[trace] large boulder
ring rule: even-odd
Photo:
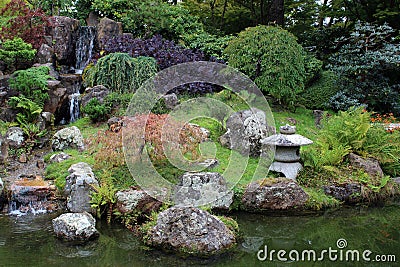
[[[233,247],[236,243],[236,239],[234,233],[219,219],[205,211],[196,208],[172,207],[158,214],[156,225],[149,230],[147,234],[148,239],[144,241],[149,245],[163,248],[169,250],[195,255],[209,255],[221,253]]]
[[[157,211],[161,207],[162,203],[148,195],[145,191],[132,188],[131,189],[123,190],[116,192],[116,209],[122,214],[129,214],[134,213],[142,215],[149,215],[153,211]]]
[[[208,206],[217,209],[229,209],[229,208],[233,201],[233,192],[228,188],[225,178],[218,173],[214,172],[201,172],[197,173],[187,172],[180,177],[180,182],[176,188],[174,196],[174,201],[177,206]]]
[[[258,156],[261,151],[261,140],[266,137],[275,132],[274,128],[267,125],[266,116],[263,111],[253,107],[251,110],[245,110],[234,113],[227,119],[226,124],[227,132],[219,138],[222,145],[240,152],[240,154]]]
[[[376,176],[381,177],[383,176],[383,172],[378,161],[379,160],[377,160],[373,158],[363,158],[353,153],[350,153],[348,157],[349,157],[350,162],[351,166],[355,167],[356,168],[361,169],[371,176],[372,177]]]
[[[282,178],[272,179],[265,179],[253,182],[248,185],[242,198],[242,204],[245,209],[251,211],[274,210],[285,210],[299,208],[303,207],[309,197],[305,191],[294,181],[290,179]]]
[[[17,127],[10,127],[7,131],[5,137],[6,141],[7,141],[10,148],[19,148],[23,146],[25,141],[24,132],[21,128]]]
[[[105,17],[100,20],[98,25],[97,26],[97,43],[99,44],[100,48],[101,49],[102,49],[105,42],[110,38],[119,36],[123,34],[122,25],[122,23],[118,22],[115,21]]]
[[[84,146],[83,137],[80,131],[76,126],[71,126],[73,127],[68,127],[60,130],[54,134],[52,141],[52,147],[54,151],[63,150],[68,148],[72,148],[82,150],[84,149]]]
[[[52,19],[55,26],[51,28],[51,32],[53,43],[53,47],[55,55],[57,60],[61,65],[65,65],[74,66],[75,62],[75,53],[76,43],[78,36],[78,32],[80,24],[78,20],[72,18],[61,16],[53,16]]]
[[[66,184],[64,190],[65,194],[67,197],[67,209],[72,212],[93,212],[90,202],[91,200],[91,195],[93,191],[93,187],[98,187],[99,184],[90,166],[87,163],[82,162],[71,165],[68,170],[70,174],[66,178]]]
[[[334,184],[326,186],[323,186],[324,193],[346,203],[352,204],[360,202],[362,199],[362,189],[361,184],[357,183],[344,183],[346,184],[342,184],[338,185]]]
[[[57,237],[64,240],[69,241],[85,241],[93,239],[98,237],[99,233],[95,227],[96,222],[92,215],[86,212],[84,213],[69,213],[63,214],[52,220],[53,229]]]
[[[90,87],[89,87],[85,89],[85,93],[81,98],[81,107],[85,107],[91,99],[95,98],[101,103],[105,102],[104,101],[104,98],[111,92],[105,86],[101,85],[96,85],[98,86]]]

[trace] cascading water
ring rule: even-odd
[[[69,108],[70,118],[70,122],[72,122],[76,121],[79,117],[80,113],[79,104],[79,99],[80,95],[79,90],[78,92],[71,95],[69,97],[70,102],[68,103],[70,104]]]
[[[77,74],[81,74],[83,70],[89,62],[92,56],[96,34],[96,28],[92,26],[81,26],[79,30],[79,37],[76,44],[76,62],[75,66],[76,72]]]

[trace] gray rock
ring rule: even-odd
[[[21,128],[17,127],[10,127],[7,131],[6,135],[5,136],[10,148],[19,148],[23,146],[24,144],[25,139],[23,130]]]
[[[241,154],[258,156],[261,151],[261,145],[260,140],[275,132],[274,128],[268,126],[266,120],[266,116],[263,111],[255,108],[250,109],[252,110],[245,110],[234,113],[227,119],[226,124],[227,132],[219,138],[222,145],[240,152]]]
[[[53,47],[56,58],[62,65],[67,65],[72,66],[74,62],[75,58],[75,47],[78,36],[78,30],[80,24],[78,20],[72,18],[60,16],[54,16],[50,19],[52,19],[55,26],[51,28],[51,32],[53,43]]]
[[[103,18],[102,18],[97,26],[97,42],[102,50],[104,42],[105,41],[110,38],[119,36],[123,34],[122,27],[122,23],[118,22],[115,21],[105,17]]]
[[[90,87],[89,87],[85,89],[85,93],[81,98],[81,107],[85,107],[91,99],[96,98],[101,103],[105,102],[104,101],[104,98],[111,92],[105,86],[101,85],[96,85],[98,86]]]
[[[361,193],[362,189],[360,184],[356,183],[346,183],[348,184],[323,186],[323,189],[325,194],[333,197],[341,201],[352,204],[353,203],[357,203],[361,201],[362,199]]]
[[[90,204],[91,196],[94,186],[100,186],[90,166],[87,163],[81,162],[72,165],[68,170],[70,175],[66,177],[66,184],[64,190],[65,194],[67,197],[67,207],[69,211],[74,212],[91,212],[93,211]]]
[[[170,93],[172,94],[167,94],[162,96],[161,98],[164,99],[165,106],[169,109],[174,109],[179,103],[179,101],[175,93]]]
[[[236,239],[234,235],[221,220],[205,211],[195,208],[173,207],[160,213],[155,226],[149,230],[147,244],[158,247],[194,255],[209,255],[221,253],[233,247],[236,243]]]
[[[0,176],[0,195],[1,195],[4,188],[4,184]]]
[[[52,147],[54,151],[67,149],[68,148],[72,148],[82,150],[84,149],[83,137],[80,131],[76,126],[72,126],[72,127],[65,128],[55,133],[52,140]]]
[[[36,56],[37,60],[40,64],[51,63],[53,59],[54,51],[54,49],[48,45],[46,44],[42,44],[38,51]]]
[[[350,153],[349,156],[350,163],[353,167],[364,170],[365,172],[371,176],[371,177],[376,176],[382,177],[383,176],[383,172],[378,161],[379,160],[377,160],[373,158],[363,158],[353,153]]]
[[[63,214],[52,220],[53,229],[57,237],[64,240],[71,241],[85,241],[93,239],[98,237],[99,233],[95,227],[96,222],[92,215],[88,213],[67,213]]]
[[[298,208],[302,208],[308,199],[309,197],[301,187],[293,180],[282,178],[276,179],[266,179],[253,182],[248,185],[242,198],[242,203],[244,208],[251,211],[274,210],[285,210]]]
[[[7,162],[8,154],[9,147],[7,139],[0,134],[0,164],[5,163]]]
[[[57,162],[58,163],[68,159],[72,157],[71,156],[63,152],[57,154],[55,154],[50,157],[50,162],[55,163],[53,162]]]
[[[229,208],[233,201],[233,192],[229,189],[223,176],[215,172],[203,172],[195,173],[187,172],[180,178],[180,182],[175,191],[174,197],[174,201],[177,206],[209,206],[216,209],[229,209]]]
[[[141,190],[132,189],[118,191],[116,194],[116,209],[123,214],[135,212],[139,214],[147,215],[151,213],[151,211],[157,211],[161,207],[162,203],[148,195],[145,191]]]
[[[400,185],[400,177],[395,177],[397,178],[391,178],[394,180],[392,181]]]

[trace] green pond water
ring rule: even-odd
[[[280,214],[262,215],[258,214],[236,213],[232,215],[239,223],[242,234],[241,239],[237,247],[230,253],[210,259],[188,258],[184,259],[173,254],[159,251],[146,249],[132,233],[117,224],[109,226],[102,222],[97,222],[97,227],[101,234],[99,239],[80,246],[67,244],[56,239],[52,231],[51,219],[57,214],[16,216],[0,215],[0,266],[130,266],[275,266],[400,266],[400,202],[383,207],[349,207],[323,213],[291,216]],[[306,250],[315,250],[317,254],[317,261],[308,261],[305,253],[305,261],[294,262],[289,259],[285,262],[279,261],[274,254],[272,261],[268,258],[261,262],[257,257],[257,253],[262,250],[260,255],[261,259],[266,245],[269,250],[287,250],[286,258],[291,250],[299,251],[300,255]],[[330,247],[337,250],[337,261],[331,261],[327,254],[323,254],[325,260],[318,261],[321,251]],[[397,262],[378,263],[371,261],[378,255],[395,255]],[[346,250],[359,250],[361,261],[345,261]],[[338,239],[345,239],[347,246],[342,248],[343,257],[340,261],[340,250],[337,243]],[[370,250],[372,254],[367,255],[371,262],[363,261],[361,253],[366,250]],[[293,251],[292,258],[297,255]],[[348,259],[352,259],[350,253]]]

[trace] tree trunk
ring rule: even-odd
[[[281,26],[284,26],[284,0],[273,0],[269,11],[269,21]]]

